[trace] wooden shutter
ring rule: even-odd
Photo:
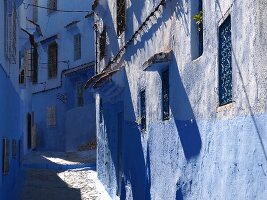
[[[10,153],[9,144],[9,140],[7,139],[3,139],[3,165],[2,170],[3,168],[3,174],[8,174],[9,170],[9,157]]]
[[[58,55],[58,47],[56,42],[53,42],[53,43],[49,45],[48,50],[48,77],[51,78],[56,77],[57,75],[57,71]]]

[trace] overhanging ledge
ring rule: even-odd
[[[151,70],[152,66],[154,69],[155,65],[157,69],[157,66],[163,63],[167,63],[172,60],[172,51],[167,51],[169,52],[162,52],[155,54],[146,61],[143,65],[143,69],[144,71],[148,71]]]

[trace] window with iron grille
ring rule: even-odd
[[[49,45],[48,50],[48,76],[49,78],[53,78],[57,76],[57,72],[58,56],[58,46],[56,42],[53,42],[53,43]]]
[[[232,102],[232,54],[231,33],[231,17],[230,14],[220,26],[219,29],[219,103],[220,105],[224,105]]]
[[[76,34],[74,37],[74,60],[77,60],[81,58],[81,34]]]
[[[2,170],[4,175],[8,174],[9,170],[9,161],[10,151],[10,147],[9,140],[7,139],[3,139],[3,149],[2,164]]]
[[[47,109],[47,127],[55,127],[56,125],[56,107],[54,106],[48,106]]]
[[[16,157],[17,149],[17,144],[15,139],[13,139],[12,142],[12,157]]]
[[[32,61],[33,65],[32,80],[33,83],[37,83],[38,81],[38,60],[39,56],[38,51],[38,45],[39,44],[35,43],[33,49],[33,56],[32,54],[33,63]]]
[[[83,84],[82,83],[78,83],[77,86],[77,105],[78,107],[82,107],[84,105],[83,90]]]
[[[144,89],[140,91],[140,113],[141,127],[141,131],[145,131],[146,129],[146,94],[145,89]]]
[[[117,35],[119,36],[125,31],[126,21],[126,0],[117,0]]]
[[[162,72],[162,119],[164,120],[168,120],[169,118],[169,113],[170,115],[169,108],[169,71],[168,69]]]
[[[57,10],[57,0],[48,0],[48,7],[47,5],[48,9],[47,11],[48,13],[49,14]]]
[[[102,33],[100,35],[100,44],[99,42],[100,48],[100,60],[101,60],[105,57],[106,49],[106,44],[107,40],[106,42],[107,38],[106,27],[104,27]]]
[[[38,6],[37,8],[38,4],[38,0],[33,0],[33,6],[34,4],[33,9],[33,20],[36,24],[38,20]]]

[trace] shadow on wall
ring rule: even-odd
[[[110,151],[113,164],[114,164],[116,175],[117,178],[120,174],[120,168],[121,168],[123,176],[119,184],[121,186],[120,200],[127,199],[126,192],[126,185],[129,184],[131,185],[133,199],[150,199],[150,184],[148,183],[147,172],[147,168],[145,164],[145,160],[141,140],[141,133],[138,127],[135,122],[135,116],[134,107],[132,101],[131,92],[128,84],[128,80],[126,80],[126,84],[124,90],[123,95],[117,98],[115,104],[105,103],[103,111],[105,126],[106,124],[106,132],[108,140],[108,147]],[[118,112],[123,112],[125,108],[126,110],[124,113],[128,114],[124,117],[123,126],[123,132],[121,140],[121,166],[119,166],[118,136],[118,129],[117,125],[119,122],[117,119]],[[124,104],[127,105],[124,109]],[[123,74],[125,71],[123,68]]]
[[[169,65],[170,85],[170,107],[176,126],[179,136],[183,149],[185,157],[188,160],[197,156],[198,156],[202,147],[202,142],[200,134],[193,110],[186,91],[181,78],[177,62],[173,51],[171,56],[173,60]],[[158,70],[158,68],[149,68],[149,71],[153,71]],[[161,70],[158,72],[161,73]]]
[[[200,134],[193,110],[181,78],[176,59],[174,55],[172,55],[173,61],[170,66],[170,81],[170,106],[176,125],[184,153],[186,159],[189,160],[194,157],[198,156],[202,147],[202,142]]]

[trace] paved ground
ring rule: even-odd
[[[94,169],[95,155],[93,152],[80,152],[78,153],[33,153],[27,157],[23,164],[25,173],[23,180],[23,189],[20,196],[20,200],[108,200],[110,199],[103,186],[97,178],[97,174]]]

